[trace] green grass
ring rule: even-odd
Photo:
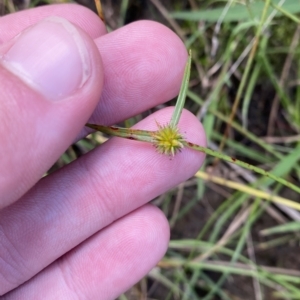
[[[282,9],[278,9],[278,1],[255,1],[250,5],[243,5],[230,1],[224,2],[202,1],[197,8],[178,8],[181,4],[174,4],[174,10],[169,14],[185,34],[184,42],[193,52],[192,86],[188,92],[186,107],[202,120],[208,136],[208,145],[218,147],[223,143],[222,152],[274,172],[280,176],[299,184],[299,142],[285,143],[284,138],[280,144],[266,143],[266,137],[286,137],[299,134],[299,85],[291,85],[299,76],[299,43],[297,37],[299,22],[299,2],[297,6],[294,1],[285,1]],[[293,247],[289,242],[298,243],[299,213],[283,205],[275,206],[240,191],[228,190],[231,195],[220,199],[210,207],[203,199],[214,197],[211,184],[199,180],[193,183],[197,189],[192,190],[189,181],[183,193],[182,203],[176,214],[172,214],[175,205],[170,198],[179,201],[175,190],[166,195],[166,203],[162,207],[168,217],[179,239],[172,239],[168,252],[159,265],[159,269],[148,276],[165,288],[166,299],[233,299],[235,295],[239,299],[300,299],[300,270],[295,269],[290,264],[279,265],[279,261],[289,260],[288,253],[293,253]],[[208,172],[213,168],[214,172],[234,173],[230,175],[247,184],[276,195],[287,195],[286,189],[268,178],[257,176],[250,172],[219,162],[215,165],[213,160],[208,160],[202,170]],[[199,221],[192,211],[198,207],[204,209],[204,221],[199,224],[198,234],[194,233],[193,238],[187,239],[191,235],[183,225],[190,219],[195,223]],[[255,106],[265,105],[268,101],[270,109],[263,116]],[[275,257],[275,263],[261,258],[261,248],[271,257]],[[289,199],[297,202],[300,196],[294,193],[289,193]],[[252,117],[258,115],[256,122],[262,128],[257,132]],[[278,110],[271,116],[272,107],[278,103]],[[275,254],[278,247],[285,257]],[[266,228],[260,224],[264,222],[270,225]],[[240,286],[240,290],[236,291],[234,285]]]
[[[210,147],[228,155],[236,157],[273,173],[299,186],[300,166],[300,138],[290,142],[289,137],[298,135],[300,128],[300,47],[299,43],[300,29],[299,21],[300,1],[288,0],[279,8],[280,1],[198,1],[153,1],[162,5],[168,2],[169,13],[165,16],[148,0],[148,10],[154,20],[160,20],[173,29],[182,37],[187,48],[191,48],[193,53],[191,78],[185,107],[194,113],[204,125]],[[281,204],[274,204],[252,195],[197,178],[192,178],[179,187],[154,200],[167,216],[172,227],[169,250],[154,271],[119,299],[300,299],[300,260],[298,256],[300,213],[294,209]],[[241,182],[245,185],[298,202],[300,197],[269,178],[258,176],[250,171],[208,158],[202,170],[227,180]],[[69,149],[57,163],[56,168],[63,166],[102,142],[97,134],[93,134]],[[124,0],[119,2],[119,13],[114,22],[107,20],[109,27],[114,30],[112,24],[124,25],[126,18],[126,13],[132,3]],[[7,2],[6,13],[12,12],[14,8],[12,2]],[[127,124],[135,123],[133,117]]]

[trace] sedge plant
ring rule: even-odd
[[[106,126],[94,124],[86,124],[86,126],[100,132],[114,136],[139,141],[151,143],[157,150],[161,154],[173,157],[185,147],[195,150],[228,162],[233,163],[247,169],[270,178],[288,187],[298,193],[300,193],[300,189],[299,187],[284,179],[253,165],[246,163],[235,158],[202,146],[192,143],[185,139],[185,138],[178,127],[178,124],[184,105],[189,83],[191,64],[191,51],[189,51],[189,56],[187,61],[181,86],[173,114],[169,123],[164,125],[157,123],[157,130],[153,131],[134,129],[117,127],[115,126]]]

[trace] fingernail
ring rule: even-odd
[[[72,94],[84,84],[90,75],[90,61],[86,44],[81,34],[74,25],[64,19],[57,17],[50,17],[27,29],[15,38],[14,42],[7,52],[3,55],[2,60],[4,66],[28,84],[39,91],[47,98],[56,101],[64,98]]]

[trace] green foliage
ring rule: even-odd
[[[300,84],[300,46],[298,37],[300,0],[252,0],[234,1],[194,0],[190,1],[158,1],[162,5],[169,5],[171,12],[159,18],[176,31],[170,20],[175,21],[183,33],[182,37],[187,49],[193,50],[190,86],[185,85],[187,98],[185,106],[201,120],[206,130],[208,145],[217,151],[223,140],[225,142],[221,154],[228,158],[235,157],[289,181],[299,187],[300,177]],[[172,228],[172,237],[167,255],[149,276],[156,286],[161,286],[168,291],[163,297],[151,297],[159,299],[231,299],[235,298],[264,299],[300,299],[300,274],[298,269],[297,248],[292,246],[299,243],[299,212],[284,205],[275,205],[271,202],[262,201],[259,196],[252,195],[222,186],[194,178],[154,201],[163,211],[170,221]],[[207,159],[202,170],[212,176],[219,173],[226,180],[242,182],[246,186],[267,192],[271,196],[285,196],[298,205],[299,195],[289,191],[273,180],[223,162]],[[159,150],[172,156],[185,142],[173,131],[167,132],[159,131],[151,134],[141,131],[130,132],[130,138],[139,138],[146,142],[153,142],[154,134],[162,134],[156,142],[160,143],[168,137],[173,136],[167,145],[160,144]],[[93,134],[69,149],[54,167],[59,168],[103,142],[99,135]],[[119,18],[113,22],[108,21],[110,29],[114,23],[121,27],[126,20],[126,14],[133,1],[121,0],[112,2],[120,13]],[[118,131],[120,136],[128,135],[128,128],[100,127],[107,134]],[[22,8],[23,3],[7,1],[4,11],[11,12]],[[147,6],[156,20],[160,12],[148,1]],[[41,1],[27,1],[28,8],[54,0]],[[240,99],[232,122],[231,116],[236,97]],[[124,123],[129,126],[141,116]],[[104,14],[112,8],[104,4]],[[172,122],[177,125],[179,112]],[[236,295],[236,285],[243,291]],[[229,123],[228,135],[223,133]],[[132,299],[130,295],[121,299]],[[144,282],[138,294],[144,289]],[[253,52],[255,38],[257,43]],[[173,144],[174,140],[182,144]],[[248,278],[247,285],[243,282]]]
[[[241,1],[229,1],[224,5],[220,6],[216,8],[207,8],[199,10],[174,12],[170,15],[177,19],[192,21],[205,21],[213,23],[217,22],[222,18],[223,23],[232,22],[246,21],[256,20],[257,24],[262,13],[265,5],[263,1],[254,0],[256,1],[245,1],[245,4]],[[300,12],[300,8],[298,0],[285,0],[281,7],[281,11],[276,10],[275,12],[277,17],[288,13],[296,14]],[[269,15],[273,12],[273,7],[269,7],[267,13]],[[275,5],[280,5],[280,0],[271,2]]]

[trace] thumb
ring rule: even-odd
[[[94,43],[86,33],[64,19],[55,17],[50,17],[26,29],[13,39],[0,46],[0,118],[1,122],[0,131],[0,207],[3,207],[15,201],[36,183],[73,141],[92,113],[100,97],[103,81],[102,63],[99,53]]]

